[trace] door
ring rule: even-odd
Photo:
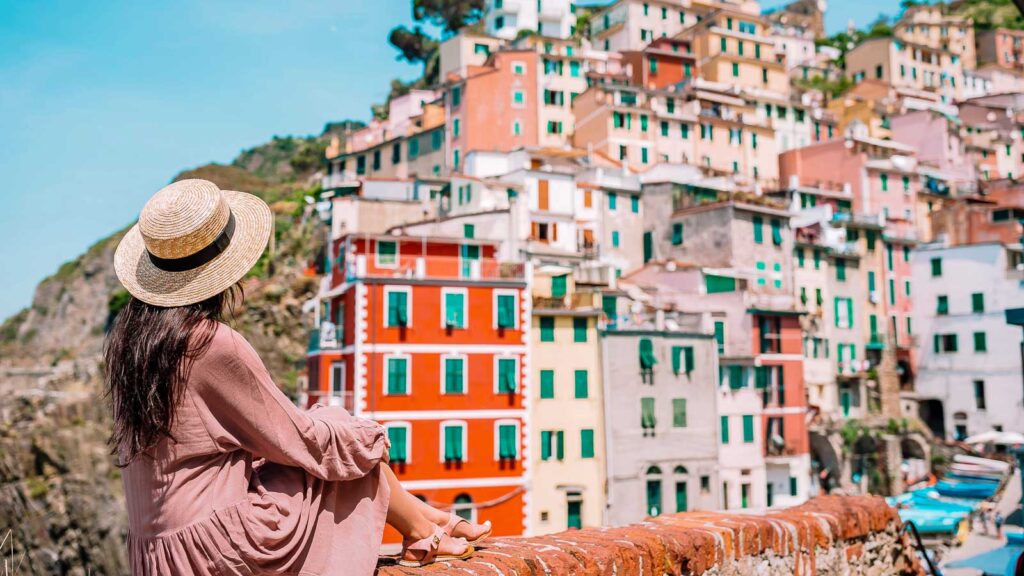
[[[582,528],[582,496],[576,492],[572,492],[567,495],[567,529],[578,529]]]
[[[848,417],[850,413],[851,401],[851,395],[849,389],[844,389],[840,391],[840,400],[842,411],[844,417]]]
[[[345,381],[346,377],[345,370],[345,362],[331,362],[331,392],[329,401],[329,405],[334,406],[344,406],[345,392]]]
[[[546,211],[549,210],[549,182],[546,180],[538,180],[538,210]]]

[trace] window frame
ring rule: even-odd
[[[383,364],[382,393],[385,396],[411,396],[412,392],[412,380],[410,377],[410,373],[412,365],[412,358],[410,354],[404,353],[386,353],[381,355]],[[400,359],[405,361],[406,365],[405,378],[405,393],[389,393],[389,361],[392,359]]]
[[[412,290],[410,286],[384,285],[383,314],[384,326],[388,328],[403,328],[401,327],[411,328],[413,324],[412,320],[413,316],[412,295]],[[406,300],[407,316],[405,325],[391,325],[389,312],[390,306],[390,293],[401,293],[405,294]]]
[[[520,326],[521,322],[519,311],[520,307],[519,300],[519,291],[514,289],[495,289],[492,291],[493,297],[492,323],[492,328],[496,330],[501,329],[517,330]],[[513,325],[510,327],[501,327],[499,324],[499,296],[513,296]]]
[[[400,461],[405,464],[412,463],[412,425],[410,421],[389,421],[382,424],[384,425],[386,437],[390,440],[390,430],[394,428],[401,428],[405,430],[406,436],[406,450],[405,459]],[[389,450],[389,459],[390,457],[390,448]]]
[[[453,330],[469,330],[468,303],[468,288],[463,288],[443,287],[441,290],[441,311],[440,326],[442,330],[448,330],[447,317],[448,307],[447,296],[450,294],[457,294],[462,296],[462,315],[463,325],[449,327]]]
[[[497,355],[493,355],[492,380],[493,384],[492,386],[494,394],[499,395],[505,395],[511,392],[502,392],[500,389],[500,368],[502,360],[513,360],[515,363],[514,376],[515,374],[515,389],[511,394],[518,394],[522,390],[521,365],[520,355],[516,354],[509,354]]]
[[[439,355],[440,363],[439,395],[443,396],[466,396],[469,394],[468,387],[468,355],[463,353],[444,353]],[[460,360],[462,363],[462,379],[461,392],[449,392],[446,390],[447,384],[447,360]]]
[[[395,269],[398,267],[400,259],[400,242],[396,240],[386,240],[376,239],[374,246],[374,257],[375,268]],[[394,257],[394,262],[389,264],[387,263],[382,263],[380,256],[381,255],[380,246],[383,243],[387,243],[394,244],[395,248]]]
[[[516,456],[510,461],[521,461],[523,451],[522,446],[521,421],[517,419],[496,419],[493,425],[494,447],[494,461],[497,462],[503,460],[510,460],[509,458],[500,458],[500,430],[502,426],[507,426],[511,425],[515,427],[516,450]]]
[[[447,440],[445,432],[446,428],[452,426],[459,426],[461,430],[462,458],[458,462],[464,463],[468,461],[468,425],[466,420],[444,420],[439,423],[439,461],[443,464],[448,461],[445,457],[446,440]]]

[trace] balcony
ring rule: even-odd
[[[337,350],[341,348],[343,343],[343,328],[334,326],[329,323],[323,323],[321,327],[310,330],[308,340],[307,353],[314,354],[321,351],[330,350]]]
[[[599,308],[599,302],[600,294],[595,292],[577,292],[560,298],[556,298],[544,296],[533,296],[533,308],[536,310],[566,310],[595,309]]]
[[[436,280],[493,281],[524,282],[526,277],[524,262],[503,262],[492,259],[435,256],[431,257],[402,257],[394,268],[386,268],[374,262],[372,255],[361,254],[355,257],[354,261],[346,270],[346,280],[392,278],[396,279],[423,280],[427,279]],[[375,264],[374,269],[369,269],[369,264]]]

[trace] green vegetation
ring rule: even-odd
[[[7,343],[14,342],[17,338],[19,328],[26,319],[29,312],[29,308],[24,308],[0,324],[0,343]]]
[[[1024,17],[1011,0],[960,0],[953,12],[960,15],[972,18],[978,31],[1002,27],[1014,29],[1024,29]]]
[[[853,86],[854,84],[850,78],[844,76],[831,80],[826,80],[821,75],[817,75],[807,80],[799,79],[793,79],[794,85],[802,89],[808,90],[818,90],[832,97],[836,97],[843,93]]]
[[[33,476],[26,479],[25,482],[28,494],[31,499],[36,500],[45,498],[49,491],[49,485],[45,479],[37,476]]]

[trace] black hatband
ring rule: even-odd
[[[181,258],[167,259],[158,257],[147,251],[151,262],[159,269],[170,272],[181,272],[191,270],[206,264],[228,248],[235,228],[235,222],[233,214],[229,212],[229,218],[222,232],[213,242],[197,252]]]

